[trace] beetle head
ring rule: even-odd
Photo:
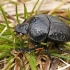
[[[15,28],[15,32],[19,34],[20,34],[20,33],[24,35],[25,34],[29,31],[27,31],[28,29],[29,24],[27,23],[23,23],[21,24],[17,24],[17,26]]]

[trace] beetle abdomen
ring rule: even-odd
[[[48,37],[51,41],[59,41],[59,42],[62,41],[62,42],[67,42],[67,41],[70,41],[70,27],[64,23],[63,21],[58,18],[58,17],[53,17],[53,16],[50,16],[48,17],[50,21],[51,20],[50,22],[50,31],[49,31]],[[53,17],[52,20],[50,19],[50,17]],[[52,20],[55,20],[55,21],[52,21]],[[59,21],[56,21],[56,20],[59,20]],[[57,19],[55,20],[55,19]]]

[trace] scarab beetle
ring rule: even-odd
[[[18,24],[15,28],[16,33],[20,34],[18,33],[20,33],[24,35],[25,34],[29,34],[29,36],[32,43],[33,41],[33,43],[35,47],[33,48],[32,49],[32,50],[39,47],[39,43],[42,41],[47,42],[47,41],[51,42],[55,42],[57,46],[58,41],[59,42],[66,42],[70,41],[70,27],[69,26],[64,23],[66,22],[63,22],[60,18],[56,16],[52,16],[47,14],[39,14],[37,15],[36,15],[32,17],[25,20],[22,24]],[[47,52],[47,48],[45,47],[44,48]],[[59,49],[63,51],[65,51],[60,48]]]

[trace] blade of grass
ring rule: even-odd
[[[7,28],[11,28],[9,26],[8,20],[7,22],[7,18],[3,9],[0,4],[0,9],[5,20],[7,27]]]
[[[0,45],[0,52],[12,49],[12,48],[16,48],[13,46],[11,46],[7,44],[2,44],[4,45]]]
[[[7,64],[6,64],[2,70],[10,70],[12,64],[14,64],[13,61],[14,63],[14,58],[11,58]]]
[[[63,44],[67,46],[70,47],[70,42],[68,43]]]
[[[6,25],[9,31],[12,35],[14,38],[15,36],[13,32],[12,32],[9,26],[9,24],[5,13],[1,5],[0,4],[0,9],[4,18]]]
[[[65,4],[67,1],[68,0],[63,0],[63,2],[54,9],[47,14],[51,15],[52,14]]]
[[[47,45],[47,43],[45,43],[41,42],[41,45]]]
[[[5,27],[0,34],[0,37],[7,29],[7,27]]]
[[[34,6],[30,15],[30,18],[32,16],[35,9],[39,1],[40,0],[37,0],[37,1]]]
[[[70,60],[70,56],[66,56],[54,53],[51,53],[52,56],[54,56],[62,58],[69,60]]]
[[[8,50],[0,54],[0,60],[4,58],[9,54],[10,56],[10,50]]]
[[[30,55],[26,53],[27,58],[29,62],[31,69],[32,70],[37,70],[36,65],[36,61],[34,56],[32,55]]]
[[[19,19],[18,18],[18,9],[16,4],[16,16],[18,24],[20,23]]]
[[[24,18],[25,20],[28,16],[27,9],[24,3]]]
[[[0,36],[0,38],[6,41],[7,42],[8,41],[9,42],[13,42],[13,40],[8,38],[5,36]]]
[[[65,13],[67,16],[68,19],[69,17],[69,21],[66,22],[69,24],[70,24],[70,9],[68,9],[68,11],[67,9]]]
[[[7,26],[4,24],[0,23],[0,26]]]
[[[35,15],[38,14],[41,7],[44,1],[45,0],[42,0],[38,7],[37,12],[36,10]]]
[[[69,8],[64,12],[67,17],[70,18],[70,8]]]

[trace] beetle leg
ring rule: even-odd
[[[43,46],[45,47],[43,47],[46,53],[47,56],[48,54],[49,59],[52,61],[51,57],[48,51],[48,49],[46,45]],[[44,43],[47,43],[47,39],[46,40],[45,38]]]
[[[45,46],[43,47],[46,53],[47,56],[48,54],[49,59],[52,60],[50,54],[48,52],[48,48]]]
[[[33,48],[20,48],[20,53],[23,53],[24,51],[24,53],[32,51],[40,47],[35,47]],[[36,44],[36,46],[37,46],[37,45]]]
[[[29,52],[34,50],[40,47],[39,44],[39,43],[32,41],[31,41],[34,46],[34,48],[20,48],[20,52],[22,53],[25,52],[23,53],[28,52]]]
[[[70,21],[70,18],[64,17],[60,15],[57,15],[57,16],[65,19],[69,21]]]
[[[44,45],[43,48],[45,50],[46,54],[49,58],[52,62],[52,59],[48,51],[48,49],[46,45]],[[42,47],[38,45],[40,45],[40,43],[32,41],[33,45],[34,43],[34,48],[37,49],[37,48],[41,48]],[[46,43],[46,40],[43,42]]]
[[[46,45],[43,46],[45,47],[43,47],[46,53],[46,54],[50,60],[51,61],[50,66],[50,68],[51,68],[53,61],[53,60],[50,55],[48,51],[48,49]],[[46,44],[46,39],[45,42]],[[50,69],[49,69],[49,70],[50,70]]]
[[[20,53],[23,53],[24,51],[24,53],[32,51],[36,49],[35,47],[33,48],[20,48]]]
[[[57,45],[59,44],[57,43],[55,43],[55,47],[59,50],[63,52],[70,53],[70,51],[69,50],[65,50]]]

